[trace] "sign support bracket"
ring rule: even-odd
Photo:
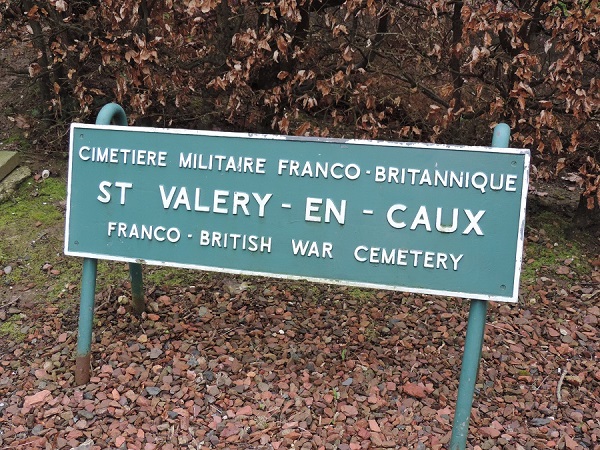
[[[76,355],[75,384],[80,385],[88,383],[90,379],[91,363],[91,347],[97,271],[97,259],[91,258],[84,258],[83,264],[80,301],[80,309],[78,327],[78,338]],[[138,263],[129,263],[129,270],[131,282],[132,300],[132,308],[135,315],[141,315],[145,310],[145,302],[143,288],[142,266]],[[107,125],[113,124],[124,126],[128,125],[125,112],[121,106],[113,102],[104,106],[99,113],[96,120],[96,125]]]
[[[488,302],[484,300],[471,300],[464,349],[454,419],[449,450],[465,450],[470,418],[476,381],[480,363],[485,331]],[[510,135],[510,129],[507,124],[501,123],[494,128],[492,143],[492,147],[508,148]]]

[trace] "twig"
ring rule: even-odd
[[[215,405],[211,405],[211,407],[215,409],[221,416],[225,413],[224,412],[216,406]]]
[[[16,303],[21,297],[19,296],[14,299],[8,302],[1,305],[0,304],[0,308],[4,308],[11,305]]]
[[[562,402],[562,398],[561,391],[562,385],[564,381],[564,379],[568,371],[565,367],[562,372],[557,385],[557,398],[559,403]]]
[[[515,335],[517,336],[521,336],[519,333],[513,330],[500,326],[489,323],[485,325],[486,326],[510,333]]]
[[[109,289],[108,294],[105,301],[95,307],[95,311],[101,310],[102,308],[110,302],[110,298],[112,294],[112,286],[109,286]]]
[[[532,392],[537,392],[541,387],[547,379],[549,375],[543,378],[543,379],[539,385],[539,386],[532,388]]]

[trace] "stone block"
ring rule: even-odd
[[[18,153],[13,151],[0,151],[0,181],[4,179],[7,176],[18,166],[20,161]]]

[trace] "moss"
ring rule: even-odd
[[[15,343],[23,341],[27,334],[21,332],[21,323],[22,317],[19,315],[15,315],[0,324],[0,336],[8,337]]]
[[[32,180],[21,185],[10,200],[0,205],[0,234],[4,238],[0,240],[0,264],[12,266],[10,276],[3,279],[5,284],[28,283],[39,285],[48,285],[58,292],[71,277],[71,267],[76,267],[76,260],[64,258],[62,240],[64,223],[63,202],[66,196],[66,181],[58,178],[49,178],[39,183]],[[44,268],[46,264],[53,266]],[[56,292],[48,292],[51,296]]]
[[[22,185],[12,199],[0,205],[0,227],[19,226],[39,227],[41,221],[41,225],[56,224],[63,220],[63,214],[59,207],[61,201],[65,200],[66,196],[66,188],[65,181],[57,178],[49,178],[40,183],[31,181]]]
[[[2,278],[2,282],[8,285],[23,283],[32,283],[38,287],[44,287],[48,290],[45,298],[60,307],[67,306],[65,300],[74,296],[65,294],[67,290],[76,296],[81,280],[82,258],[66,257],[63,252],[64,220],[64,201],[66,197],[66,180],[58,178],[49,178],[40,182],[30,181],[22,184],[11,200],[0,205],[0,233],[4,238],[0,242],[0,265],[11,265],[13,270]],[[206,276],[197,271],[164,267],[144,266],[144,287],[155,285],[167,287],[185,286],[196,284],[199,278]],[[102,260],[98,261],[97,283],[97,291],[112,286],[119,286],[129,279],[128,264],[120,262]]]
[[[359,300],[368,300],[372,298],[373,298],[373,291],[354,287],[349,289],[348,288],[347,294],[348,292],[348,296],[354,299]]]
[[[6,148],[10,148],[14,147],[27,151],[30,147],[30,140],[27,139],[20,134],[13,134],[4,140],[3,144]]]
[[[206,274],[202,273],[197,270],[180,269],[169,267],[150,267],[146,266],[144,269],[144,281],[145,285],[149,284],[158,286],[171,287],[181,287],[193,285],[198,283],[199,278],[203,278]]]
[[[591,267],[584,254],[584,245],[576,240],[568,239],[565,232],[571,224],[564,218],[549,211],[538,214],[531,218],[529,224],[529,232],[539,236],[539,242],[528,241],[525,252],[525,260],[522,272],[522,278],[525,283],[531,283],[539,276],[545,273],[546,275],[563,279],[570,280],[568,274],[557,274],[557,268],[565,265],[565,261],[570,260],[569,268],[579,275],[590,273]]]

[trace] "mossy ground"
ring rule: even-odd
[[[348,295],[352,298],[356,299],[357,300],[367,300],[372,299],[375,295],[375,291],[371,289],[363,289],[355,287],[348,289]]]
[[[63,272],[67,262],[62,254],[62,231],[64,216],[63,212],[66,195],[65,181],[58,178],[49,178],[39,182],[30,180],[22,184],[12,199],[0,205],[0,234],[4,237],[0,242],[0,267],[10,267],[9,272],[0,279],[3,285],[21,284],[54,285],[59,271]]]
[[[75,313],[78,302],[82,263],[81,258],[65,256],[63,252],[66,197],[66,179],[62,177],[51,177],[37,181],[31,178],[22,184],[10,200],[0,205],[0,289],[1,297],[6,297],[0,304],[0,308],[9,304],[14,292],[29,291],[35,305],[41,309],[50,304],[64,310],[68,309]],[[165,290],[173,287],[194,285],[201,277],[211,276],[197,271],[161,267],[144,266],[144,288],[152,288],[157,286]],[[98,264],[97,293],[125,285],[129,278],[128,265],[124,263],[100,260]],[[9,336],[15,341],[24,337],[14,319],[17,315],[10,316],[0,323],[0,335]]]
[[[26,334],[22,330],[22,319],[21,315],[15,315],[0,323],[0,336],[6,336],[10,337],[14,341],[21,341],[25,338]]]
[[[539,212],[528,217],[527,239],[522,274],[522,280],[525,284],[532,283],[538,276],[547,276],[568,281],[573,279],[573,275],[589,274],[593,269],[586,253],[592,246],[589,240],[593,237],[588,234],[572,232],[572,224],[569,218],[548,210]],[[570,268],[569,273],[564,267]]]

